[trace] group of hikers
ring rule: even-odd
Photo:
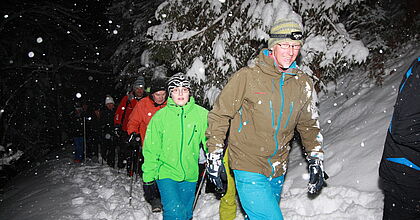
[[[223,193],[220,203],[220,219],[232,219],[236,217],[237,203],[245,213],[246,219],[284,219],[279,204],[286,172],[291,139],[298,133],[308,162],[309,182],[307,186],[309,194],[318,194],[325,185],[326,174],[323,167],[324,154],[322,146],[323,138],[320,132],[315,92],[312,79],[298,68],[296,59],[303,44],[302,26],[298,22],[288,19],[278,19],[271,28],[268,48],[262,49],[252,65],[242,68],[233,74],[221,92],[210,111],[197,104],[194,99],[191,83],[185,74],[180,72],[173,74],[169,79],[159,78],[152,79],[149,93],[145,91],[146,85],[143,76],[139,76],[132,85],[131,91],[123,97],[116,108],[113,98],[108,95],[105,99],[105,106],[97,115],[100,122],[102,141],[100,154],[109,166],[127,170],[128,175],[132,176],[136,171],[142,178],[145,199],[151,204],[152,211],[159,213],[163,207],[163,219],[176,219],[187,220],[192,219],[198,181],[204,172],[207,180]],[[75,162],[81,162],[83,158],[83,135],[81,130],[74,130]],[[74,115],[82,115],[79,120],[89,118],[80,106]],[[119,149],[116,163],[115,148]],[[205,168],[205,172],[200,171],[200,167]],[[235,199],[238,194],[240,203]]]

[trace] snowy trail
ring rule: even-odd
[[[152,213],[150,205],[144,200],[142,186],[139,181],[133,185],[132,206],[129,205],[130,178],[124,172],[118,173],[118,170],[110,168],[108,166],[97,163],[89,162],[86,164],[73,164],[70,153],[67,152],[68,155],[56,156],[61,159],[50,160],[33,169],[26,172],[14,180],[12,185],[7,188],[5,194],[2,196],[0,206],[0,219],[139,219],[162,220],[162,213]],[[200,219],[217,219],[218,202],[212,194],[206,194],[203,192],[197,205],[195,212],[195,218]]]
[[[152,213],[149,204],[144,200],[142,186],[138,183],[133,185],[133,193],[132,206],[128,205],[130,180],[124,173],[97,163],[89,162],[85,165],[79,164],[73,164],[69,154],[68,156],[46,162],[16,179],[12,187],[5,194],[0,205],[0,219],[105,219],[139,219],[162,220],[162,213]],[[286,182],[286,189],[283,193],[281,206],[285,219],[380,219],[373,216],[380,217],[382,203],[377,202],[383,198],[381,192],[371,193],[362,192],[348,187],[330,187],[325,189],[322,194],[315,199],[308,198],[305,188],[291,188],[292,180]],[[194,214],[194,219],[219,219],[218,214],[219,201],[211,194],[206,194],[202,192]],[[240,220],[245,219],[238,209],[236,219]]]

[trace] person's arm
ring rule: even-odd
[[[130,134],[134,132],[138,134],[140,134],[140,130],[139,130],[141,122],[142,123],[144,123],[142,111],[141,111],[143,108],[143,103],[141,100],[140,102],[136,104],[134,108],[129,117],[128,123],[127,126],[127,133]]]
[[[206,144],[208,149],[209,153],[222,150],[223,151],[225,137],[230,125],[230,121],[241,107],[243,103],[247,84],[246,73],[242,70],[240,70],[232,76],[232,77],[223,89],[216,101],[214,105],[212,110],[208,113],[208,127],[206,133],[208,139]]]
[[[314,154],[315,155],[319,153],[323,153],[322,149],[322,145],[323,139],[322,135],[320,132],[320,127],[318,119],[319,118],[318,109],[316,105],[316,92],[313,88],[313,85],[311,84],[312,91],[308,91],[310,98],[306,102],[301,110],[300,114],[298,118],[297,127],[296,127],[301,137],[303,146],[304,146],[306,151],[308,155]]]
[[[206,144],[207,142],[207,138],[205,134],[205,132],[204,132],[201,137],[201,142],[203,146],[203,149],[205,153],[208,153],[208,149]],[[208,112],[206,112],[205,117],[205,119],[203,123],[204,125],[204,131],[206,131],[208,127]]]
[[[124,96],[122,100],[120,102],[116,110],[114,117],[114,125],[117,126],[122,126],[122,118],[124,114],[128,97],[129,96]]]
[[[159,118],[155,118],[156,114],[151,120],[148,125],[144,142],[143,149],[144,162],[142,166],[143,174],[143,182],[150,182],[156,180],[158,173],[157,173],[159,165],[159,159],[162,148],[162,136],[161,129],[158,124]]]
[[[316,99],[316,93],[311,83],[312,90],[308,91],[307,90],[309,98],[301,110],[300,114],[298,118],[297,129],[300,134],[302,141],[302,143],[305,148],[307,154],[306,158],[309,164],[308,168],[309,172],[308,192],[311,194],[315,194],[320,192],[325,185],[325,181],[328,177],[324,171],[323,165],[324,155],[322,148],[323,137],[320,132],[318,117],[318,110],[315,103]]]

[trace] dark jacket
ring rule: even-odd
[[[400,85],[396,102],[394,107],[394,111],[390,126],[388,130],[384,148],[383,156],[380,165],[379,173],[384,181],[384,190],[391,189],[392,185],[397,184],[406,188],[411,189],[420,194],[420,56],[413,63],[404,75]]]
[[[108,109],[105,105],[101,110],[100,117],[100,123],[102,134],[102,138],[104,138],[106,134],[113,135],[114,127],[114,122],[115,108],[112,110]]]
[[[87,116],[86,112],[81,109],[79,110],[75,110],[71,112],[69,116],[70,120],[70,132],[69,132],[72,137],[83,137],[84,135],[84,118],[88,117]]]

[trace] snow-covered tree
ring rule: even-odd
[[[341,21],[342,19],[340,15],[344,12],[348,10],[350,6],[355,5],[359,6],[363,0],[331,1],[305,0],[289,0],[295,10],[302,16],[305,26],[305,31],[306,35],[305,44],[302,51],[303,59],[303,64],[311,70],[315,76],[323,82],[327,82],[335,79],[343,73],[365,62],[369,52],[367,48],[364,46],[363,42],[350,36],[347,29]]]
[[[168,0],[160,5],[155,15],[160,24],[149,28],[148,33],[152,38],[150,45],[154,58],[169,65],[171,68],[183,70],[194,82],[196,87],[195,94],[201,100],[210,105],[226,83],[229,76],[250,61],[266,43],[271,25],[279,18],[290,18],[301,22],[303,17],[306,38],[303,50],[303,68],[310,74],[314,71],[316,76],[322,80],[331,80],[344,71],[365,61],[368,52],[361,41],[351,39],[343,25],[338,22],[339,14],[347,5],[359,2],[360,1],[292,1],[288,2],[283,0],[266,1],[262,0],[228,0],[224,1],[216,0]],[[292,4],[297,12],[293,11]]]
[[[160,65],[154,63],[150,58],[146,43],[147,39],[146,33],[148,28],[154,24],[156,24],[156,20],[154,18],[154,12],[158,6],[163,0],[152,1],[146,0],[119,0],[114,2],[108,9],[109,24],[109,39],[113,41],[118,45],[111,58],[111,63],[113,66],[113,72],[118,75],[116,87],[123,90],[130,88],[130,84],[135,80],[138,75],[142,75],[146,77],[146,81],[149,82],[156,71],[164,71],[165,74],[167,70]]]
[[[368,76],[375,79],[377,84],[382,84],[384,76],[391,72],[384,65],[385,61],[389,59],[395,59],[398,54],[399,49],[412,42],[419,42],[420,38],[420,13],[414,14],[415,9],[420,7],[420,3],[416,3],[410,0],[406,1],[366,0],[362,5],[352,5],[342,20],[346,27],[350,30],[349,35],[355,38],[360,38],[369,49],[369,54],[366,66],[369,72]]]

